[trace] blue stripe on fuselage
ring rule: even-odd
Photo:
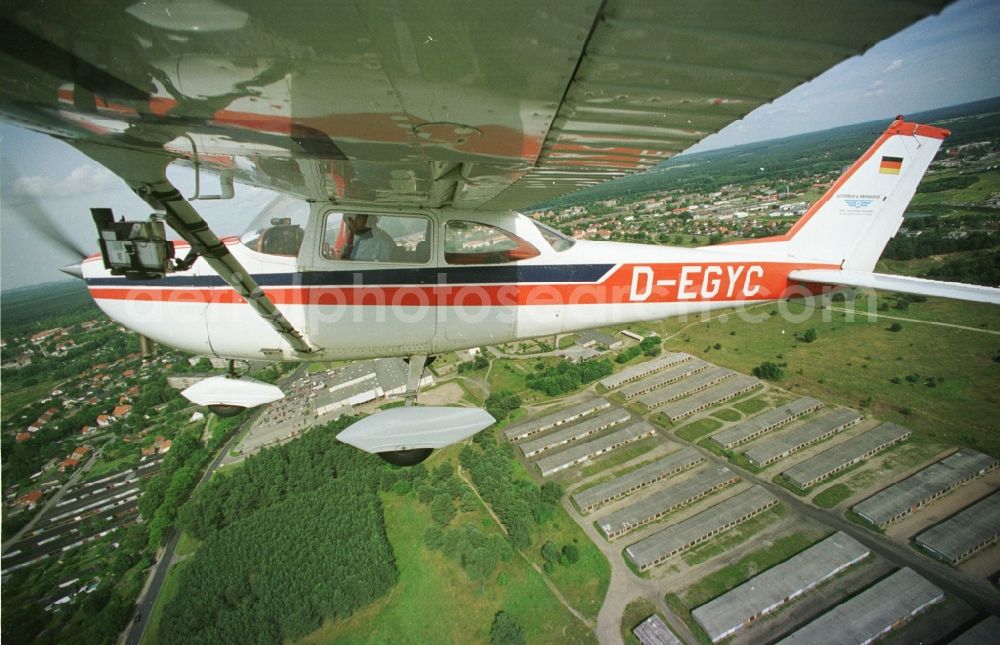
[[[454,284],[563,283],[595,283],[613,268],[614,264],[585,264],[581,265],[511,265],[490,266],[368,269],[357,271],[315,271],[254,274],[253,278],[261,287],[375,286]],[[219,275],[206,276],[169,276],[154,280],[131,280],[121,277],[87,279],[88,285],[99,286],[221,287],[227,285]]]

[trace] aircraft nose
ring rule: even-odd
[[[83,279],[82,264],[80,263],[76,263],[74,264],[70,264],[60,268],[59,270],[64,273],[71,276],[81,279]]]

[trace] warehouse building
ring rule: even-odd
[[[580,418],[584,416],[610,407],[610,402],[602,397],[598,397],[545,415],[521,424],[507,428],[504,432],[506,438],[511,441],[519,441],[533,435]]]
[[[676,382],[691,375],[704,371],[711,366],[708,362],[698,359],[693,359],[675,365],[659,372],[632,383],[623,388],[620,393],[624,399],[630,400],[657,389]]]
[[[325,391],[316,395],[312,403],[315,412],[319,417],[349,407],[392,396],[405,394],[408,368],[402,358],[382,358],[372,360],[360,361],[336,371],[326,384]],[[420,382],[420,388],[434,383],[433,375],[426,371]]]
[[[663,480],[705,461],[704,457],[694,448],[686,447],[669,455],[609,481],[574,494],[572,498],[582,512],[587,512],[646,487],[656,482]]]
[[[752,391],[764,386],[760,380],[751,376],[738,374],[733,378],[729,379],[691,396],[665,405],[660,411],[672,422],[676,422],[691,415]]]
[[[865,558],[870,553],[867,548],[843,532],[838,532],[758,575],[692,611],[692,615],[704,629],[713,642],[717,642],[747,627],[769,613],[800,596]]]
[[[728,429],[722,431],[712,436],[712,441],[724,449],[729,449],[752,440],[791,421],[821,408],[823,403],[811,397],[803,397],[753,417]]]
[[[628,412],[620,408],[614,408],[559,429],[523,443],[520,447],[525,457],[529,458],[562,445],[585,438],[628,420],[631,416]]]
[[[625,549],[626,557],[641,571],[645,571],[675,555],[705,541],[754,517],[778,504],[778,499],[762,487],[756,485],[702,512],[643,539]]]
[[[656,435],[656,429],[646,421],[640,420],[634,423],[591,441],[577,443],[565,450],[541,458],[536,463],[542,476],[547,477],[621,447],[648,437]]]
[[[639,398],[640,402],[647,408],[651,410],[670,402],[684,397],[712,386],[728,378],[735,376],[736,372],[717,366],[713,366],[703,371],[683,379],[677,383],[653,391]]]
[[[910,437],[911,431],[905,427],[886,422],[871,430],[854,437],[838,445],[832,447],[796,465],[783,472],[784,477],[800,489],[804,490],[865,459],[869,458],[883,450]]]
[[[597,521],[598,526],[608,540],[617,538],[636,528],[660,519],[672,511],[689,504],[712,492],[738,482],[740,478],[727,467],[713,464],[693,473],[682,481],[671,485],[608,515]]]
[[[778,434],[764,439],[749,448],[744,454],[750,463],[757,467],[762,468],[806,447],[819,442],[837,433],[862,421],[864,417],[856,411],[848,408],[836,408],[828,412]]]
[[[780,641],[779,645],[839,645],[843,643],[854,643],[867,644],[903,624],[928,606],[944,600],[944,594],[940,589],[910,569],[903,568],[819,617]]]
[[[633,633],[641,645],[684,645],[669,629],[659,616],[654,614],[641,623],[633,629]]]
[[[637,381],[650,375],[683,362],[689,361],[693,358],[687,353],[669,353],[648,361],[623,369],[622,371],[605,378],[599,382],[608,390],[615,389],[633,381]]]
[[[883,528],[971,480],[986,474],[996,468],[1000,462],[995,458],[969,449],[963,449],[882,490],[852,507],[853,511],[875,525]]]
[[[996,542],[1000,537],[1000,490],[973,504],[952,517],[922,532],[914,538],[916,543],[937,557],[955,565],[982,549]]]

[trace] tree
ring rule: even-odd
[[[752,372],[756,377],[768,380],[775,381],[780,380],[783,376],[783,371],[779,365],[773,362],[766,361],[757,367],[753,368]]]
[[[818,334],[816,328],[809,328],[803,333],[802,340],[807,343],[813,343],[817,338]]]
[[[561,485],[553,481],[548,481],[543,484],[541,488],[541,500],[546,503],[553,504],[557,504],[561,498],[564,492]]]
[[[510,615],[503,611],[499,611],[495,616],[490,633],[490,645],[524,645],[525,641],[522,629],[516,621]]]
[[[541,550],[541,553],[544,559],[548,562],[554,562],[558,561],[561,552],[557,545],[552,541],[546,541]]]
[[[579,551],[575,544],[567,544],[563,547],[560,559],[560,564],[572,565],[579,561]]]
[[[448,494],[437,494],[434,498],[431,504],[431,515],[433,520],[442,526],[447,525],[454,517],[456,513],[455,505],[452,496]]]
[[[894,322],[889,326],[888,330],[892,332],[900,332],[903,328],[900,322]]]

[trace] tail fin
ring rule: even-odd
[[[831,187],[784,236],[758,241],[771,246],[768,242],[781,242],[782,255],[795,259],[837,265],[846,270],[872,271],[890,238],[894,236],[903,220],[903,214],[924,174],[949,131],[936,127],[907,122],[898,116],[885,132]]]

